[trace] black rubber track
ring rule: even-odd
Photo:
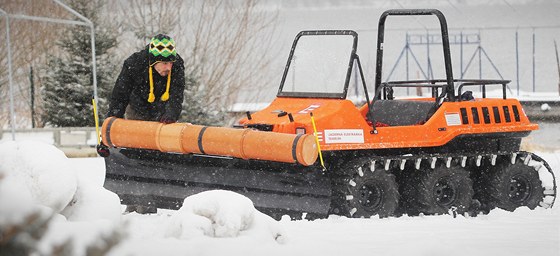
[[[489,165],[482,166],[479,173],[476,177],[475,187],[476,191],[476,197],[482,204],[486,212],[497,207],[509,211],[514,211],[517,207],[526,206],[531,209],[535,209],[543,199],[544,195],[544,189],[538,173],[534,168],[525,164],[522,158],[517,158],[513,165],[507,158],[503,157],[495,166]]]
[[[399,196],[397,183],[394,175],[384,169],[382,165],[378,163],[372,165],[372,161],[368,157],[357,159],[349,162],[342,167],[345,177],[340,177],[338,181],[333,187],[334,189],[333,193],[337,198],[332,203],[331,212],[337,214],[355,218],[376,216],[383,217],[387,217],[392,216],[398,206]]]
[[[409,215],[428,214],[445,214],[453,212],[458,214],[462,214],[468,211],[471,204],[474,193],[472,186],[472,181],[469,176],[469,172],[460,166],[454,164],[447,168],[445,164],[440,164],[433,169],[427,166],[423,167],[418,170],[412,170],[407,174],[402,176],[401,185],[402,201],[401,208],[403,212]]]

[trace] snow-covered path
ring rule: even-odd
[[[187,241],[162,238],[158,233],[157,229],[172,213],[160,210],[157,215],[142,216],[134,213],[125,215],[125,219],[130,222],[131,238],[124,244],[119,253],[130,253],[136,255],[151,255],[155,254],[170,255],[340,255],[422,255],[430,256],[447,255],[461,256],[531,255],[560,255],[560,211],[556,209],[550,210],[538,209],[534,211],[519,209],[513,213],[497,210],[486,216],[471,218],[444,216],[407,217],[383,219],[351,219],[332,216],[328,219],[309,221],[280,221],[287,238],[285,244],[269,243],[260,243],[249,237],[225,238],[206,238]]]
[[[539,209],[533,212],[527,209],[520,209],[513,213],[501,211],[494,212],[487,216],[480,216],[476,218],[469,218],[459,217],[455,219],[449,216],[409,217],[400,218],[359,220],[339,218],[309,222],[291,222],[286,225],[293,241],[285,246],[287,251],[297,252],[297,248],[313,248],[321,255],[360,255],[366,253],[370,255],[509,255],[559,255],[560,249],[560,231],[558,210],[546,211]]]

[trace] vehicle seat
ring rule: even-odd
[[[428,115],[431,110],[434,106],[436,102],[430,101],[408,100],[375,100],[373,103],[373,115],[374,121],[386,124],[390,126],[402,126],[422,124],[429,118]]]

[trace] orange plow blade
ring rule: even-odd
[[[296,163],[306,166],[314,164],[318,155],[315,141],[313,136],[309,134],[299,134],[299,135],[259,131],[250,129],[240,129],[221,127],[210,127],[183,123],[165,124],[154,122],[121,119],[113,117],[104,120],[102,130],[103,143],[110,147],[148,149],[171,153],[193,154],[199,154],[234,157],[244,159],[250,159],[289,163]]]

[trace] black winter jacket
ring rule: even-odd
[[[163,77],[152,67],[155,101],[152,103],[148,102],[149,90],[150,90],[149,79],[149,54],[147,48],[133,54],[125,60],[121,71],[114,86],[110,101],[108,117],[113,116],[123,118],[128,104],[132,109],[136,115],[141,116],[141,120],[160,121],[162,118],[167,120],[178,121],[182,109],[183,93],[185,88],[184,65],[183,59],[177,54],[177,58],[172,67],[169,97],[168,101],[161,101],[160,97],[165,92],[167,80],[167,76]]]

